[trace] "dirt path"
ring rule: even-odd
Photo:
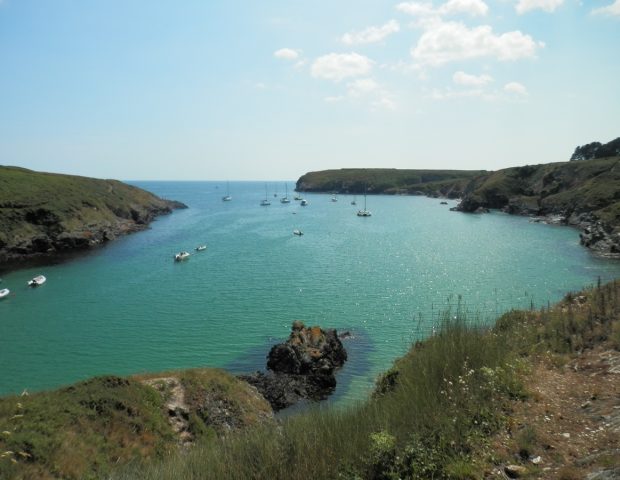
[[[179,439],[179,444],[183,447],[189,446],[193,441],[193,436],[189,430],[189,408],[185,401],[185,390],[177,377],[171,376],[165,377],[151,378],[143,382],[154,388],[161,394],[165,401],[165,406],[168,413],[168,420]]]
[[[551,365],[547,362],[534,364],[527,386],[530,396],[525,402],[515,402],[509,429],[496,438],[494,448],[507,463],[525,468],[507,469],[507,464],[494,470],[490,478],[515,478],[519,477],[567,480],[579,479],[598,480],[620,479],[620,352],[599,348],[583,354],[561,367]]]

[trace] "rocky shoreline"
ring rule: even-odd
[[[29,263],[60,261],[73,253],[96,248],[121,236],[148,229],[150,223],[159,216],[169,214],[175,210],[187,208],[185,204],[176,201],[160,200],[156,205],[131,205],[128,216],[118,211],[116,218],[102,221],[82,224],[73,228],[67,228],[59,220],[54,213],[44,208],[39,208],[26,213],[27,222],[36,227],[32,235],[17,237],[10,243],[0,243],[0,267],[4,272],[15,268],[20,268]]]
[[[274,411],[279,411],[302,400],[320,401],[325,399],[336,389],[336,371],[343,366],[347,359],[347,353],[335,329],[324,330],[317,326],[307,328],[302,321],[294,321],[289,339],[272,347],[267,357],[267,373],[258,371],[248,375],[242,375],[238,377],[254,386],[270,404]]]
[[[561,211],[541,212],[537,209],[512,202],[497,209],[503,212],[513,215],[528,216],[531,222],[574,227],[580,231],[580,244],[592,251],[596,255],[605,258],[620,259],[620,227],[614,227],[600,220],[592,212],[569,212]],[[451,207],[452,211],[477,214],[488,213],[492,207],[464,198],[456,207]]]

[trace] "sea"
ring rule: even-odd
[[[530,222],[528,218],[495,212],[476,215],[449,211],[457,201],[413,196],[369,195],[366,200],[371,217],[357,217],[357,210],[363,208],[364,196],[316,194],[304,193],[307,207],[294,200],[294,182],[229,182],[231,202],[221,201],[227,190],[227,182],[162,182],[136,181],[131,183],[165,198],[182,201],[190,207],[156,219],[148,230],[130,235],[61,264],[27,268],[4,275],[0,288],[9,288],[12,295],[0,301],[0,396],[56,388],[100,374],[124,375],[201,367],[218,367],[237,373],[264,370],[269,347],[287,338],[293,320],[350,333],[344,342],[350,358],[338,376],[338,387],[330,402],[344,406],[367,397],[378,375],[417,340],[434,334],[443,317],[465,311],[468,321],[491,325],[497,316],[512,309],[538,308],[560,300],[567,292],[620,277],[620,262],[598,258],[580,245],[577,229]],[[26,282],[38,273],[47,276],[47,282],[39,288],[28,288]],[[186,261],[174,262],[173,254],[186,250],[192,254]],[[279,203],[287,187],[291,204]],[[207,249],[198,253],[194,247],[205,244]],[[259,206],[266,197],[272,205]],[[292,234],[298,228],[304,236]]]

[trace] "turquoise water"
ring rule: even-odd
[[[55,387],[102,373],[126,374],[204,366],[222,367],[241,372],[263,368],[269,345],[287,336],[292,320],[352,331],[353,338],[345,341],[351,358],[340,375],[336,399],[342,402],[365,397],[376,375],[407,349],[413,339],[429,334],[441,311],[457,303],[459,294],[467,309],[490,321],[495,315],[513,307],[539,306],[559,299],[566,292],[603,280],[620,277],[620,262],[598,260],[579,244],[576,229],[529,223],[526,218],[501,214],[469,215],[451,212],[437,200],[420,197],[371,196],[367,203],[374,216],[361,219],[354,214],[364,201],[358,196],[358,208],[350,205],[351,197],[341,196],[336,204],[329,195],[307,194],[310,205],[302,208],[297,201],[284,206],[271,196],[271,207],[258,206],[265,193],[264,183],[230,183],[232,202],[222,202],[226,184],[206,182],[134,182],[161,196],[186,202],[191,208],[158,219],[147,231],[119,239],[108,246],[64,264],[18,271],[4,276],[2,285],[14,294],[0,302],[0,394]],[[40,272],[48,277],[47,283],[39,289],[26,288],[26,281]],[[171,256],[181,250],[192,251],[189,261],[174,263]],[[195,245],[208,244],[206,252],[193,252]],[[297,227],[306,233],[301,238],[291,234]]]

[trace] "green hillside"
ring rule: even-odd
[[[145,228],[155,216],[171,212],[175,208],[184,207],[179,203],[161,199],[148,192],[115,180],[104,180],[75,176],[37,172],[21,168],[0,166],[0,265],[4,262],[80,248],[86,248],[103,243],[120,235]]]
[[[482,171],[385,169],[374,168],[370,169],[345,169],[310,172],[302,176],[297,182],[296,191],[325,192],[332,192],[358,194],[364,193],[365,187],[368,193],[397,194],[434,194],[454,197],[458,197],[470,179],[485,173]]]

